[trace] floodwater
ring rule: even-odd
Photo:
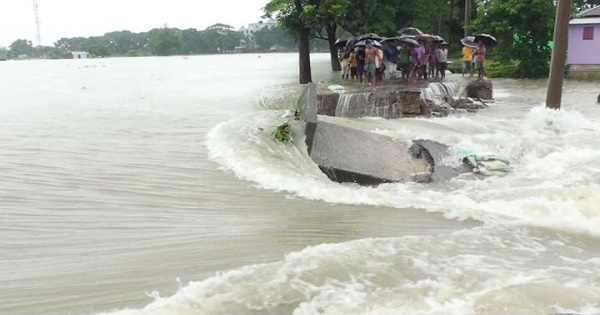
[[[477,180],[462,178],[441,185],[393,184],[372,188],[330,182],[307,157],[302,144],[288,145],[274,142],[269,132],[282,121],[284,109],[292,108],[300,91],[296,83],[297,56],[290,54],[254,55],[2,62],[0,68],[0,314],[296,314],[501,314],[600,313],[600,106],[596,105],[597,84],[567,82],[562,112],[543,109],[545,81],[495,80],[497,102],[480,113],[430,120],[331,119],[339,123],[405,140],[425,137],[451,145],[457,158],[464,150],[510,156],[514,170],[508,177]],[[315,80],[334,83],[326,55],[314,55]]]

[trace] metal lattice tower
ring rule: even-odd
[[[36,29],[36,36],[37,46],[42,46],[41,26],[39,11],[39,9],[38,0],[33,0],[33,4],[35,17]]]

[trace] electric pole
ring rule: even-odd
[[[552,53],[552,57],[546,103],[546,107],[553,109],[560,109],[561,105],[564,76],[564,72],[568,45],[568,31],[570,15],[571,0],[558,0],[554,34],[554,47]]]

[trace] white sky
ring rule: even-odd
[[[38,0],[41,23],[42,44],[51,46],[57,40],[63,37],[70,37],[81,36],[85,37],[102,35],[112,31],[129,30],[135,32],[147,31],[153,28],[162,27],[165,23],[170,27],[203,29],[216,23],[222,23],[229,24],[237,28],[249,23],[257,22],[263,14],[262,9],[269,0]],[[33,12],[33,0],[0,0],[0,47],[10,45],[15,39],[27,39],[35,42],[35,20]]]

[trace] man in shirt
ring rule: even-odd
[[[478,48],[476,53],[475,54],[475,60],[477,64],[478,72],[478,78],[481,79],[485,77],[486,75],[484,64],[485,62],[487,50],[485,44],[480,41],[476,44],[478,44]]]
[[[436,58],[438,63],[437,67],[437,71],[436,78],[438,74],[440,75],[442,80],[445,79],[446,70],[447,68],[448,56],[448,52],[447,48],[449,43],[443,42],[436,51]]]

